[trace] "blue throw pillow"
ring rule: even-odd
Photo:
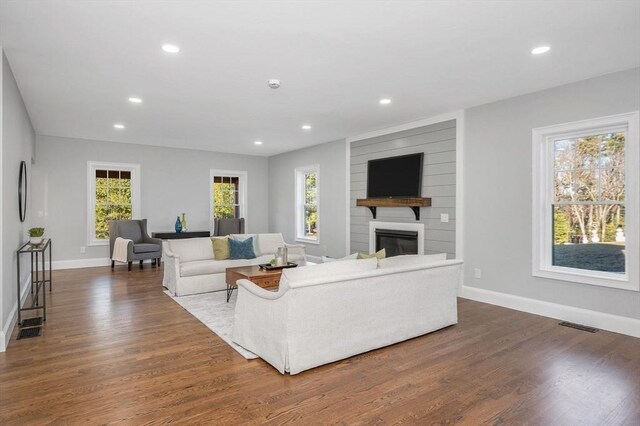
[[[229,243],[230,259],[251,259],[256,258],[253,246],[253,237],[250,237],[244,240],[240,240],[228,239]]]

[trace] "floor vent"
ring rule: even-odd
[[[41,326],[43,322],[43,318],[41,317],[35,317],[37,318],[33,318],[25,319],[23,320],[21,326],[20,324],[20,328],[24,328],[37,327]]]
[[[34,337],[40,336],[42,328],[40,327],[31,327],[33,328],[28,328],[20,329],[19,336],[18,334],[17,340]]]
[[[564,321],[559,323],[559,325],[576,329],[583,331],[588,331],[586,332],[594,333],[598,331],[596,328],[574,323]]]

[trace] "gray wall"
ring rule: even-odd
[[[43,136],[37,136],[37,152],[38,162],[34,170],[34,198],[33,207],[34,221],[45,226],[54,243],[53,258],[57,260],[100,258],[108,258],[108,246],[87,247],[87,161],[98,161],[141,164],[141,216],[148,219],[149,232],[173,230],[176,216],[185,211],[189,230],[209,230],[210,188],[210,169],[243,170],[248,172],[248,197],[247,232],[266,232],[268,228],[268,159],[263,157],[226,154],[203,151],[167,148],[99,141]],[[86,246],[86,253],[80,253],[80,246]]]
[[[365,207],[356,207],[356,199],[366,198],[367,162],[372,159],[424,152],[424,160],[422,186],[422,197],[432,197],[432,206],[421,208],[420,220],[425,226],[425,254],[446,252],[449,258],[455,258],[456,202],[455,204],[456,182],[456,120],[444,122],[373,138],[351,142],[351,189],[350,206],[351,214],[350,247],[352,252],[369,252],[369,222],[373,220],[369,209]],[[415,216],[411,209],[404,207],[378,208],[376,221],[401,222],[416,223]],[[443,212],[449,214],[449,223],[440,223],[440,216]]]
[[[29,218],[32,203],[28,202],[27,218],[23,224],[19,221],[17,192],[19,169],[20,162],[24,160],[27,164],[28,180],[31,173],[31,161],[35,139],[34,131],[17,85],[10,67],[4,54],[2,52],[1,81],[1,130],[0,134],[1,154],[1,168],[2,182],[1,186],[2,212],[2,225],[0,229],[1,246],[0,267],[2,279],[2,285],[0,309],[0,335],[10,324],[13,318],[9,317],[17,303],[18,299],[16,284],[16,249],[28,239],[27,231],[31,226]],[[22,283],[28,276],[28,268],[22,268]],[[0,348],[4,346],[4,342],[0,342]],[[6,330],[9,334],[12,330]]]
[[[316,256],[328,255],[334,257],[341,257],[345,255],[347,234],[346,227],[346,142],[343,140],[327,143],[270,157],[269,162],[269,184],[270,190],[269,227],[272,232],[282,232],[286,242],[294,242],[295,232],[295,168],[319,163],[320,171],[320,187],[319,244],[306,243],[307,253]]]
[[[540,278],[531,276],[532,242],[532,128],[640,110],[640,68],[629,70],[473,108],[466,111],[466,124],[464,156],[465,172],[465,233],[464,237],[465,257],[465,285],[474,287],[634,318],[640,318],[640,293],[636,292]],[[482,268],[482,279],[474,279],[473,268]]]

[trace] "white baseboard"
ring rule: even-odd
[[[110,258],[91,258],[87,259],[63,260],[52,261],[52,270],[68,269],[72,269],[92,267],[109,266],[110,264]],[[48,268],[48,262],[44,265]]]
[[[525,312],[589,326],[635,337],[640,337],[640,320],[581,308],[574,307],[498,292],[463,285],[460,291],[460,297]]]
[[[15,303],[8,317],[8,320],[4,327],[0,332],[0,352],[5,352],[8,345],[10,341],[12,332],[16,322],[17,318],[18,303]],[[21,285],[20,305],[22,305],[27,297],[30,291],[31,274],[28,274],[24,281]]]

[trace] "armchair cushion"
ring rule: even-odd
[[[133,248],[133,252],[136,253],[142,253],[157,252],[161,250],[161,246],[159,244],[143,243],[134,243]]]
[[[118,221],[118,235],[124,238],[132,240],[134,244],[142,242],[143,238],[141,227],[139,221],[130,220],[132,221]]]

